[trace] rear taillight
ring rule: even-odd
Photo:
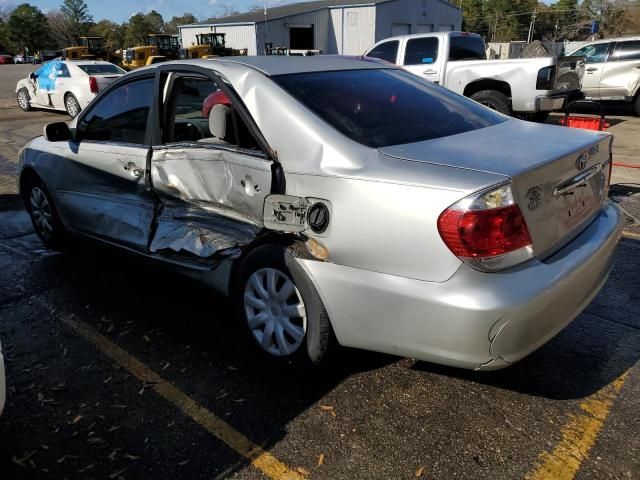
[[[496,271],[511,267],[533,257],[532,241],[523,215],[513,198],[510,185],[504,185],[463,199],[445,210],[438,219],[438,230],[445,244],[455,255],[475,268],[485,271]]]
[[[90,92],[93,93],[98,93],[99,89],[98,88],[98,83],[95,77],[90,76],[89,79],[89,84]]]

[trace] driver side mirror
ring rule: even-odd
[[[67,123],[63,122],[57,122],[53,123],[46,124],[43,130],[43,135],[45,139],[50,142],[69,141],[72,139],[72,135]]]
[[[34,80],[37,78],[34,72],[30,72],[32,73],[29,73],[29,79]]]

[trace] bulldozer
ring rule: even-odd
[[[168,60],[177,59],[180,57],[180,45],[178,36],[167,34],[150,34],[146,36],[145,45],[126,49],[123,53],[122,67],[126,69],[130,70],[157,63]]]
[[[215,57],[241,55],[247,55],[246,49],[239,50],[226,47],[226,33],[204,33],[196,35],[197,44],[193,44],[180,50],[180,59],[208,58]]]
[[[80,37],[79,41],[79,45],[65,48],[62,51],[62,58],[65,60],[90,60],[94,59],[99,60],[107,60],[107,51],[104,45],[102,37]]]
[[[116,64],[120,63],[120,58],[117,54],[106,47],[102,37],[80,37],[79,41],[79,45],[69,47],[62,49],[62,56],[63,60],[105,60]]]

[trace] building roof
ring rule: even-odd
[[[267,19],[270,20],[322,9],[326,8],[356,5],[368,6],[386,2],[393,0],[315,0],[299,3],[295,3],[267,8]],[[236,24],[243,23],[257,23],[265,21],[264,9],[260,9],[254,11],[237,14],[219,18],[213,20],[190,25],[185,25],[180,27],[198,25]]]

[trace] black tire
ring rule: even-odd
[[[28,92],[27,88],[23,87],[16,92],[16,98],[18,105],[24,112],[32,110],[29,101],[30,101],[30,96]],[[25,102],[26,99],[26,104]]]
[[[70,93],[67,93],[64,98],[65,100],[65,108],[70,117],[74,118],[81,112],[81,108],[79,103],[74,95]]]
[[[550,112],[544,111],[541,111],[533,113],[523,113],[517,114],[517,117],[523,120],[538,123],[545,123],[550,115]]]
[[[30,216],[35,232],[47,248],[61,250],[67,246],[67,234],[61,221],[51,195],[42,181],[36,174],[30,174],[26,179],[22,181],[21,194],[26,209]],[[38,217],[42,217],[44,209],[37,207],[34,198],[40,195],[40,192],[44,197],[49,207],[49,228],[45,228]]]
[[[236,274],[232,296],[237,314],[253,344],[260,352],[274,360],[290,362],[296,366],[306,367],[321,364],[328,358],[337,345],[328,314],[318,293],[308,276],[295,260],[297,258],[312,258],[303,244],[282,245],[274,244],[267,244],[258,247],[247,255],[239,266]],[[263,348],[248,322],[247,309],[254,308],[245,304],[245,293],[251,288],[248,283],[253,274],[257,274],[265,269],[275,269],[291,279],[302,298],[306,314],[306,330],[302,342],[296,350],[288,354],[275,354]],[[275,346],[276,340],[274,331],[272,342]]]
[[[506,115],[512,115],[511,103],[508,97],[504,94],[495,90],[482,90],[471,95],[470,98],[494,110]]]
[[[640,94],[636,96],[634,107],[635,109],[636,115],[640,116]]]

